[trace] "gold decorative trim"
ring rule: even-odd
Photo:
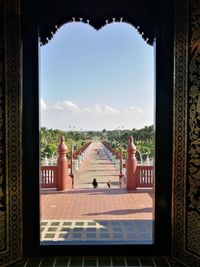
[[[186,191],[187,199],[187,210],[186,221],[187,229],[186,238],[187,242],[186,249],[190,252],[196,255],[200,258],[200,190],[200,1],[195,0],[191,0],[190,27],[190,34],[189,67],[188,84],[189,92],[188,99],[189,103],[188,112],[188,169],[187,193]]]
[[[200,220],[199,215],[194,218],[194,210],[191,214],[191,204],[189,201],[190,196],[195,194],[195,188],[191,186],[191,173],[193,173],[197,170],[192,169],[190,160],[192,155],[191,138],[192,135],[191,130],[198,131],[193,127],[195,114],[194,113],[194,104],[191,96],[196,99],[195,109],[200,111],[200,98],[198,102],[198,94],[194,96],[194,90],[191,91],[190,83],[191,75],[191,65],[197,64],[197,55],[194,55],[192,62],[190,57],[193,49],[192,44],[193,42],[190,35],[191,29],[193,34],[196,38],[200,38],[196,31],[192,29],[197,25],[197,15],[194,15],[194,12],[200,14],[196,4],[199,0],[188,0],[184,1],[180,0],[176,0],[175,13],[175,31],[174,54],[174,107],[173,112],[174,116],[173,129],[173,182],[172,189],[173,201],[172,214],[173,236],[173,256],[182,262],[194,267],[198,266],[199,262],[199,255],[197,248],[199,245],[199,241],[193,236],[198,236],[197,219]],[[193,227],[196,223],[196,228]],[[195,160],[191,163],[194,164]]]
[[[5,188],[6,186],[6,226],[4,230],[6,229],[6,237],[4,249],[0,253],[0,265],[6,266],[19,260],[22,259],[22,159],[21,120],[21,70],[22,66],[21,55],[21,44],[20,11],[20,0],[1,0],[3,5],[4,29],[1,33],[3,41],[3,47],[0,47],[4,52],[4,63],[2,75],[2,79],[4,79],[4,86],[2,90],[5,96],[3,103],[4,107],[4,114],[3,115],[5,119],[4,124],[5,133],[3,137],[3,141],[5,145],[4,158],[5,161],[3,163],[5,171],[6,181]]]
[[[187,90],[186,92],[187,84],[187,36],[188,32],[187,25],[187,13],[188,1],[182,1],[176,0],[176,13],[175,15],[176,19],[175,32],[174,55],[174,95],[173,112],[174,116],[173,127],[173,184],[172,192],[173,196],[173,212],[172,216],[173,220],[173,253],[177,258],[181,258],[182,251],[184,244],[184,219],[185,198],[184,200],[185,192],[185,186],[184,188],[186,173],[186,161],[187,127]]]
[[[5,250],[6,244],[6,212],[5,207],[6,209],[5,196],[5,188],[6,184],[5,177],[4,169],[5,159],[4,150],[5,152],[4,141],[5,136],[4,127],[4,122],[5,124],[4,117],[5,112],[4,107],[4,93],[5,95],[4,88],[4,80],[3,73],[4,59],[3,42],[3,38],[0,38],[0,251],[1,251]],[[2,0],[0,0],[0,35],[3,35],[4,30],[3,15],[3,4]]]

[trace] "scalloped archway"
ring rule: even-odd
[[[36,18],[39,20],[39,31],[40,41],[43,46],[50,41],[53,37],[54,33],[64,24],[69,22],[78,21],[88,23],[92,26],[97,30],[101,28],[105,25],[114,21],[117,22],[121,22],[121,21],[129,23],[135,27],[142,36],[142,37],[148,44],[152,45],[154,41],[155,36],[154,23],[154,0],[149,1],[145,0],[135,1],[134,2],[130,0],[126,1],[125,5],[123,1],[100,1],[96,0],[90,1],[81,1],[77,0],[73,1],[67,1],[61,0],[56,2],[52,1],[43,1],[39,4],[40,8]]]

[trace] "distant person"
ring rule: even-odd
[[[111,182],[110,179],[107,183],[108,188],[112,187],[111,186]]]
[[[93,188],[97,188],[98,186],[98,181],[97,183],[96,178],[94,178],[92,183],[93,187]]]

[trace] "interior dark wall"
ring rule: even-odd
[[[25,255],[42,255],[46,254],[53,255],[77,255],[78,251],[85,255],[141,255],[141,253],[145,255],[169,255],[171,251],[171,231],[170,227],[171,223],[171,186],[172,164],[172,128],[173,112],[172,113],[173,80],[173,1],[167,1],[163,4],[158,1],[104,1],[55,1],[42,1],[42,3],[24,0],[22,3],[22,27],[23,49],[23,163],[23,193],[24,227],[24,251]],[[105,20],[120,16],[125,17],[127,22],[131,23],[135,26],[141,26],[142,31],[144,31],[143,37],[148,38],[152,43],[155,38],[155,58],[156,66],[155,70],[156,92],[156,158],[155,173],[156,183],[155,190],[156,194],[155,201],[155,244],[142,246],[133,245],[93,246],[41,247],[39,244],[39,129],[39,117],[38,112],[39,108],[38,73],[38,49],[39,41],[38,36],[45,43],[47,38],[51,38],[51,31],[55,30],[54,26],[68,21],[73,16],[78,17],[89,18],[92,24],[97,28],[104,25]],[[25,238],[29,235],[29,239]]]
[[[156,21],[155,30],[155,37],[156,41],[155,48],[155,55],[156,67],[155,71],[156,91],[156,118],[155,127],[156,131],[155,158],[156,188],[155,187],[156,201],[156,208],[157,210],[155,223],[156,231],[156,238],[161,245],[164,239],[165,241],[163,253],[165,251],[170,254],[171,245],[170,243],[171,235],[171,195],[172,186],[171,188],[172,178],[172,163],[173,141],[173,66],[173,45],[174,31],[173,33],[174,25],[174,10],[173,1],[167,1],[163,7],[163,2],[157,0],[156,9],[156,13],[155,17]]]
[[[23,245],[25,254],[29,254],[33,249],[39,245],[39,239],[40,235],[39,230],[39,169],[39,115],[39,80],[38,61],[39,63],[38,52],[39,45],[38,36],[37,7],[33,1],[24,1],[22,4],[22,28],[23,50],[23,114],[22,118],[23,128],[23,199],[24,234]]]

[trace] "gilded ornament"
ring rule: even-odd
[[[189,113],[188,122],[189,128],[188,137],[189,135],[188,144],[188,178],[187,195],[188,199],[187,203],[187,234],[187,249],[196,256],[200,256],[200,224],[197,223],[200,221],[200,122],[199,124],[200,118],[200,3],[196,0],[192,0],[191,18],[190,22],[191,24],[191,34],[189,54],[189,82],[188,80],[189,94],[188,109]]]
[[[2,186],[3,180],[3,176],[0,176],[0,208],[4,207],[3,206],[3,201],[2,203],[3,195],[3,191]]]

